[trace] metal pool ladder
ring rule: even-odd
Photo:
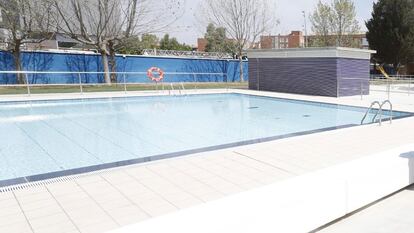
[[[178,88],[179,95],[183,95],[183,94],[185,90],[185,88],[183,82],[181,82],[180,85],[181,88]],[[171,90],[170,88],[169,93],[169,95],[175,95],[174,93],[175,91],[173,83],[170,83]]]
[[[174,87],[172,83],[170,83],[171,90],[170,88],[169,93],[169,95],[174,95]]]
[[[183,82],[180,83],[181,86],[180,95],[185,94],[185,88]]]
[[[379,108],[378,109],[376,112],[376,113],[372,119],[372,123],[374,123],[378,115],[379,115],[379,124],[381,127],[382,123],[382,118],[383,108],[385,104],[389,104],[390,108],[390,124],[392,124],[393,114],[393,106],[390,100],[386,100],[381,103],[378,101],[376,101],[372,102],[370,106],[367,110],[364,116],[361,121],[361,125],[363,124],[366,118],[376,104]]]

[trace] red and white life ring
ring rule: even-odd
[[[161,69],[157,67],[152,67],[147,70],[147,74],[148,78],[155,82],[159,82],[163,80],[164,76],[164,71]],[[155,76],[154,74],[155,72],[158,73],[158,76]]]

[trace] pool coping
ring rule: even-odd
[[[179,95],[171,95],[160,93],[148,92],[143,95],[112,96],[99,96],[101,97],[91,96],[88,97],[84,96],[78,96],[74,98],[57,98],[47,99],[49,98],[41,99],[36,99],[14,100],[0,100],[0,104],[9,104],[18,103],[22,104],[25,103],[29,104],[32,102],[45,102],[64,101],[87,100],[94,100],[117,99],[137,98],[141,98],[162,97],[174,97],[208,95],[227,94],[231,94],[248,96],[252,96],[264,98],[283,100],[298,102],[302,102],[321,105],[327,105],[347,107],[365,109],[367,109],[367,107],[353,105],[347,104],[340,104],[336,103],[326,102],[311,100],[297,99],[293,98],[262,95],[259,93],[251,92],[251,90],[247,93],[235,91],[225,91],[201,93],[190,93]],[[402,116],[407,117],[414,116],[414,112],[393,109],[394,112],[397,112],[406,114],[409,116]],[[372,108],[372,110],[380,110],[377,108]],[[393,117],[393,119],[398,119],[401,117]]]
[[[205,147],[188,150],[170,153],[152,156],[121,161],[90,166],[47,173],[4,180],[0,180],[0,188],[4,188],[8,186],[18,185],[28,183],[41,181],[60,177],[83,174],[107,169],[120,167],[137,164],[154,161],[184,156],[199,153],[231,148],[241,146],[249,145],[277,140],[299,136],[301,136],[347,128],[355,127],[361,125],[353,124],[338,126],[300,132],[263,138],[249,140],[230,143],[207,147]]]
[[[274,136],[235,142],[187,150],[139,158],[89,166],[46,173],[9,179],[5,180],[0,180],[0,189],[1,189],[11,186],[21,185],[29,183],[42,181],[56,178],[90,173],[107,169],[115,168],[137,164],[184,156],[198,153],[214,151],[217,150],[249,145],[289,138],[342,129],[363,126],[360,124],[348,124],[344,125],[324,128]],[[348,107],[364,109],[365,107],[342,104],[338,104],[306,100],[268,96],[256,94],[232,92],[227,92],[223,93],[211,93],[189,94],[192,95],[204,95],[227,94],[231,94],[260,97],[272,99],[287,100],[297,102],[304,102],[316,104]],[[168,97],[168,95],[150,95],[148,96],[125,96],[103,97],[97,97],[87,98],[88,100],[134,98],[161,96],[164,97]],[[84,98],[77,98],[75,99],[57,99],[35,100],[2,101],[0,103],[14,103],[37,102],[49,102],[63,100],[78,100]],[[394,117],[391,119],[395,120],[412,117],[414,116],[414,112],[401,111],[395,110],[395,112],[399,112],[407,115]],[[362,125],[369,125],[378,123],[378,120]],[[382,122],[388,122],[390,118],[382,118]]]

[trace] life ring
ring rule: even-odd
[[[152,67],[147,70],[147,74],[148,78],[155,82],[159,82],[163,80],[164,76],[164,71],[161,69],[157,67]],[[156,72],[158,73],[158,76],[157,77],[153,74]]]

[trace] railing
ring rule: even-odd
[[[229,88],[229,85],[235,85],[239,82],[235,80],[232,81],[228,80],[227,74],[219,72],[215,73],[191,72],[165,72],[163,82],[156,83],[148,79],[146,72],[108,72],[108,76],[116,76],[117,81],[109,85],[103,82],[103,78],[106,72],[75,72],[59,71],[55,72],[31,71],[0,71],[0,77],[6,75],[11,79],[16,80],[17,76],[21,75],[25,82],[24,84],[17,84],[13,83],[7,84],[0,84],[0,88],[16,88],[20,90],[19,94],[22,88],[26,88],[26,94],[31,95],[34,89],[43,87],[50,88],[61,88],[66,87],[68,89],[77,87],[79,93],[83,94],[86,89],[93,87],[101,87],[101,89],[115,89],[126,93],[130,87],[145,89],[158,90],[166,90],[165,84],[174,83],[180,84],[179,92],[184,92],[186,86],[187,89],[197,89],[200,87],[216,86],[222,88]],[[48,83],[50,79],[53,79],[53,83]],[[175,92],[171,89],[170,93]]]
[[[405,94],[410,95],[414,93],[414,76],[392,76],[388,79],[383,76],[371,76],[370,81],[365,78],[342,78],[338,84],[338,92],[353,92],[354,95],[359,94],[362,100],[365,94],[375,92],[382,93],[386,93],[386,99],[390,99],[393,93]]]
[[[374,123],[378,115],[379,115],[379,126],[383,125],[382,124],[384,106],[385,104],[389,104],[390,110],[390,124],[392,124],[393,116],[393,106],[390,100],[386,100],[381,103],[378,101],[376,101],[372,102],[370,106],[367,110],[364,116],[361,121],[361,125],[363,125],[365,120],[368,115],[372,110],[375,105],[378,105],[378,109],[377,109],[375,114],[373,118],[372,119],[372,123]]]
[[[410,79],[414,79],[414,75],[389,75],[390,78],[399,79],[405,79],[403,78]],[[374,74],[376,75],[372,75],[371,74],[370,79],[387,79],[384,75],[380,74]]]
[[[392,124],[393,116],[393,105],[390,100],[385,100],[381,105],[381,114],[382,112],[385,104],[389,104],[390,110],[389,109],[390,113],[390,124]],[[381,122],[382,120],[382,115],[381,117]]]
[[[367,110],[361,121],[361,125],[363,125],[365,121],[365,120],[368,115],[372,110],[375,105],[378,105],[378,110],[377,110],[375,115],[374,116],[371,121],[373,122],[371,123],[375,122],[375,120],[378,114],[381,110],[381,103],[378,102],[380,101],[375,101],[373,102],[372,102],[370,106]]]
[[[230,59],[234,59],[233,55],[229,53],[213,52],[208,52],[188,51],[184,51],[166,50],[148,49],[144,49],[143,51],[143,55],[152,56],[157,56],[178,57],[182,57],[201,58]]]

